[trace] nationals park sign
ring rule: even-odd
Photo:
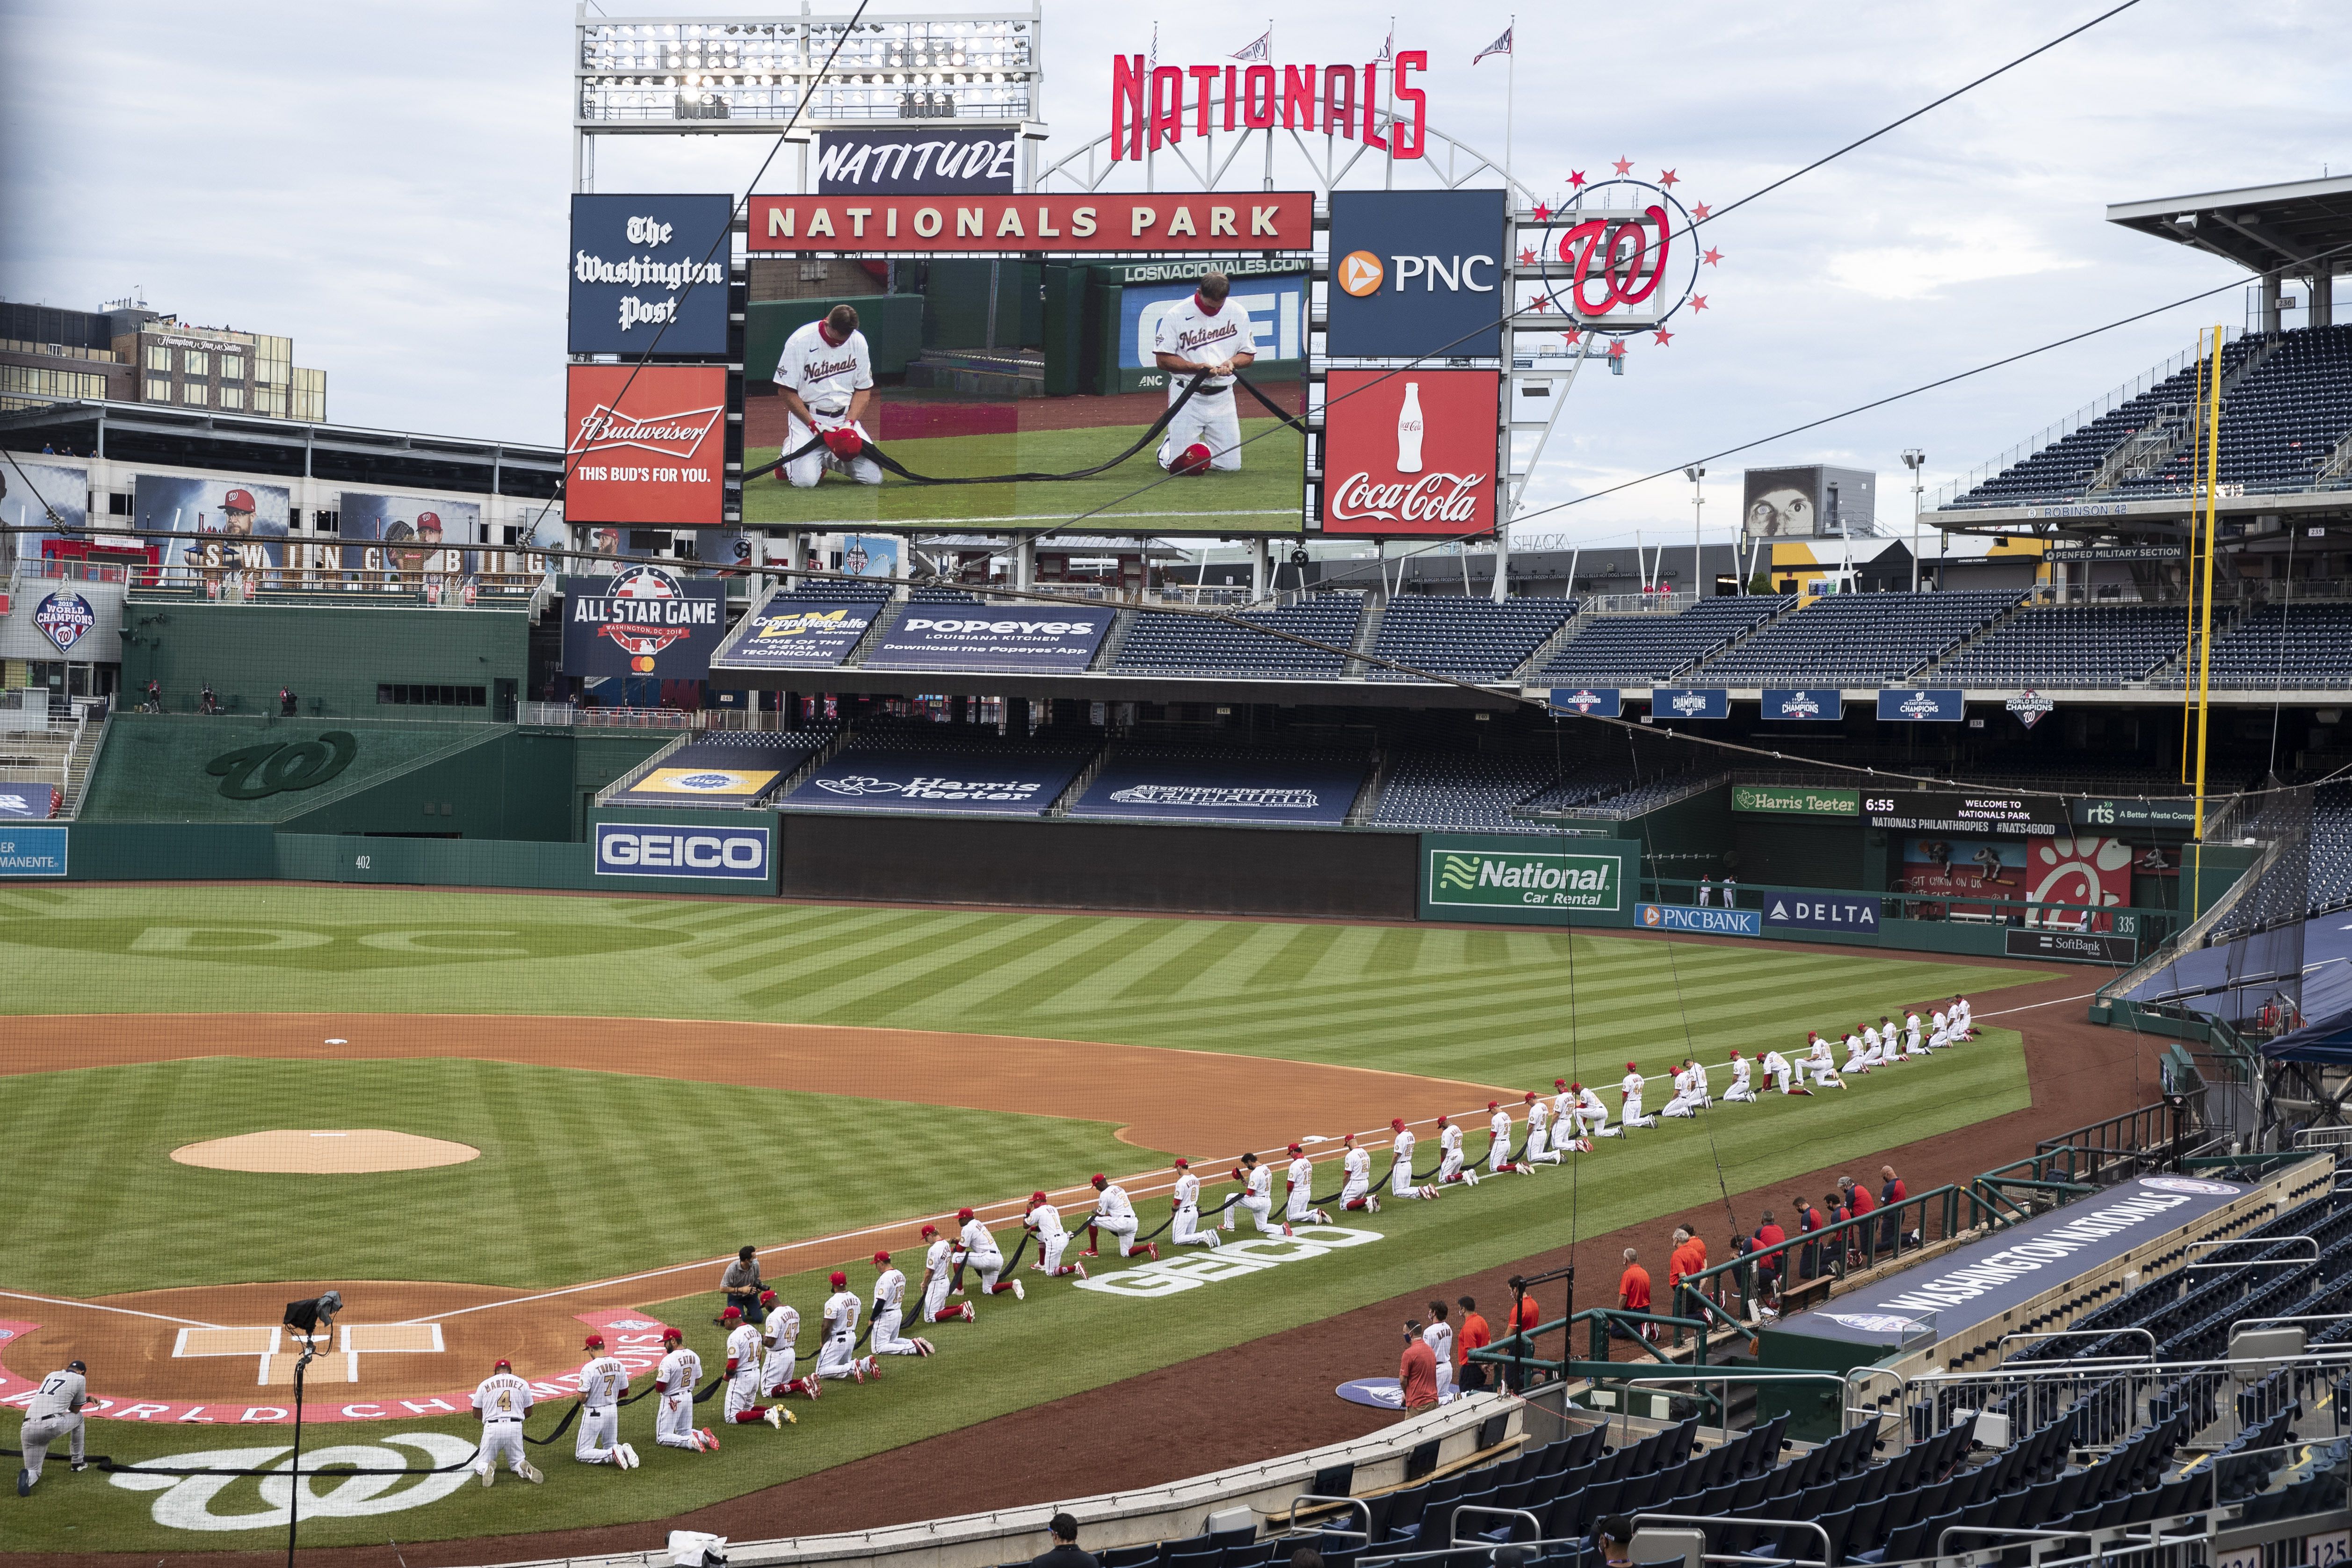
[[[1423,919],[1556,925],[1632,925],[1633,906],[1627,883],[1639,873],[1640,847],[1633,841],[1614,839],[1478,834],[1423,834],[1419,848],[1419,915]]]

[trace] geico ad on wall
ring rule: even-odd
[[[1463,535],[1490,531],[1495,522],[1500,376],[1495,371],[1332,371],[1327,383],[1321,516],[1327,536],[1381,538]]]
[[[1503,287],[1505,193],[1500,190],[1444,192],[1338,192],[1331,196],[1328,352],[1337,357],[1402,357],[1425,355],[1486,358],[1500,355],[1500,322],[1508,295]]]
[[[565,486],[564,515],[572,522],[714,527],[723,519],[726,371],[723,366],[575,365],[568,368],[567,458],[574,465]]]

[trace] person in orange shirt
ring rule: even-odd
[[[1675,1247],[1670,1256],[1668,1307],[1668,1315],[1680,1315],[1679,1284],[1686,1278],[1699,1272],[1706,1267],[1706,1255],[1704,1242],[1684,1228],[1677,1228],[1674,1234]],[[1680,1330],[1676,1331],[1676,1343],[1680,1343]]]
[[[1486,1364],[1470,1361],[1469,1351],[1489,1347],[1493,1341],[1487,1321],[1478,1312],[1474,1297],[1465,1295],[1457,1299],[1463,1314],[1454,1344],[1456,1386],[1465,1390],[1483,1389],[1487,1385],[1488,1376]]]
[[[1418,1321],[1407,1320],[1404,1325],[1405,1344],[1398,1374],[1403,1409],[1408,1413],[1435,1407],[1439,1402],[1435,1354],[1422,1333],[1422,1325]]]
[[[1507,1324],[1507,1333],[1530,1335],[1523,1353],[1531,1360],[1538,1353],[1531,1336],[1542,1321],[1538,1302],[1532,1294],[1523,1294]],[[1520,1391],[1520,1369],[1516,1362],[1506,1367],[1505,1373],[1507,1385],[1514,1393]]]
[[[1625,1266],[1620,1281],[1620,1306],[1623,1311],[1644,1312],[1652,1311],[1652,1287],[1650,1275],[1639,1263],[1636,1249],[1627,1248],[1623,1252]],[[1621,1323],[1612,1323],[1612,1337],[1632,1339],[1637,1334]],[[1639,1325],[1639,1338],[1654,1340],[1655,1324],[1643,1323]]]

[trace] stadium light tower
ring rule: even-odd
[[[1912,473],[1914,496],[1913,570],[1912,592],[1919,591],[1920,577],[1919,551],[1920,546],[1920,524],[1922,499],[1922,485],[1921,475],[1926,455],[1922,449],[1911,448],[1902,452],[1902,461]]]
[[[1702,521],[1704,500],[1702,482],[1706,471],[1703,465],[1691,465],[1683,470],[1693,485],[1694,523],[1694,572],[1692,586],[1694,600],[1703,595],[1703,535]]]

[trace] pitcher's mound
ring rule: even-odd
[[[463,1144],[381,1129],[272,1130],[196,1143],[172,1151],[172,1160],[187,1166],[250,1172],[304,1174],[350,1174],[426,1168],[461,1164],[478,1158],[481,1151]]]

